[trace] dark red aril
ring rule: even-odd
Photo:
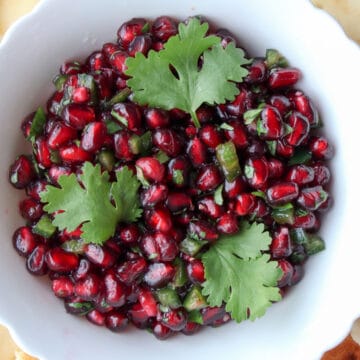
[[[140,108],[136,104],[130,103],[118,103],[113,106],[111,113],[113,117],[114,117],[129,130],[133,132],[137,132],[141,129],[142,123],[142,118]]]
[[[236,41],[234,36],[227,29],[221,28],[216,31],[216,36],[220,37],[221,39],[221,44],[224,49],[229,43],[233,43],[236,44]]]
[[[109,63],[112,69],[121,77],[126,77],[125,73],[127,69],[126,62],[129,57],[128,53],[124,51],[120,50],[113,52],[109,58]]]
[[[227,140],[231,140],[236,147],[236,148],[241,149],[245,148],[248,144],[248,136],[245,127],[239,121],[235,120],[231,120],[226,123],[232,128],[232,130],[228,130],[228,129],[224,130],[225,136]]]
[[[265,144],[263,142],[253,138],[245,150],[249,157],[252,157],[257,158],[261,157],[265,154],[267,149],[266,148]],[[255,130],[256,132],[256,128],[255,126]],[[257,135],[257,132],[256,134],[253,135]]]
[[[107,132],[106,125],[101,122],[93,122],[88,124],[83,131],[81,139],[81,146],[83,150],[93,153],[99,150],[104,144],[105,139]]]
[[[284,127],[282,119],[280,114],[275,107],[267,106],[262,111],[259,119],[257,123],[257,131],[260,138],[266,140],[275,140],[280,138],[283,134]]]
[[[245,216],[249,214],[253,210],[256,203],[256,199],[254,195],[250,193],[242,193],[237,196],[235,200],[235,204],[234,211],[237,215],[241,216]]]
[[[164,151],[168,156],[173,157],[178,156],[183,149],[184,142],[182,137],[175,130],[166,128],[160,128],[162,129],[157,129],[153,132],[152,137],[153,142],[156,147],[160,150]]]
[[[60,276],[52,281],[52,289],[56,297],[64,298],[69,297],[74,295],[74,284],[72,280],[69,277],[65,276]]]
[[[314,180],[314,172],[313,168],[310,167],[305,165],[298,165],[291,167],[288,171],[284,180],[297,183],[300,186],[310,183]]]
[[[187,158],[183,156],[178,156],[180,157],[173,158],[168,164],[168,181],[173,185],[178,188],[182,188],[188,184],[189,180],[189,174],[191,167],[190,163]]]
[[[334,151],[333,147],[328,141],[325,137],[321,136],[319,137],[313,137],[310,139],[309,148],[314,158],[323,160],[323,159],[327,160],[332,158],[334,153]]]
[[[51,129],[47,142],[50,149],[55,150],[64,145],[72,140],[75,140],[77,137],[77,133],[76,129],[72,128],[73,127],[68,126],[61,122],[55,122]]]
[[[173,277],[175,274],[175,269],[171,264],[167,263],[164,263],[159,262],[151,264],[148,268],[148,270],[145,275],[144,278],[145,283],[154,288],[159,288],[164,286],[171,281]]]
[[[82,72],[83,71],[83,67],[82,66],[79,62],[75,61],[71,61],[73,62],[65,62],[61,65],[60,69],[60,73],[64,75],[76,75]]]
[[[59,149],[59,154],[62,161],[66,164],[72,165],[76,164],[80,164],[87,161],[91,161],[93,157],[93,156],[90,152],[86,151],[79,146],[74,144],[66,146],[65,146]]]
[[[174,260],[178,252],[178,248],[176,243],[173,238],[169,235],[161,232],[156,232],[153,234],[148,233],[143,235],[140,241],[140,246],[144,255],[150,260],[154,262],[165,261],[170,261]]]
[[[294,269],[291,263],[288,261],[284,259],[280,259],[279,261],[278,259],[278,267],[282,270],[283,274],[280,280],[278,280],[278,287],[283,287],[289,285],[294,272]]]
[[[182,192],[171,192],[168,196],[166,201],[166,205],[170,211],[174,213],[185,210],[189,209],[192,210],[193,206],[191,197],[187,194]]]
[[[108,68],[109,66],[107,59],[104,53],[100,51],[94,51],[87,59],[87,61],[86,61],[91,71],[95,72],[100,70],[104,68]]]
[[[105,326],[110,330],[114,332],[120,332],[122,331],[127,327],[128,323],[128,318],[122,313],[118,311],[115,310],[110,312],[106,315],[105,322]]]
[[[136,53],[142,53],[143,55],[147,55],[148,51],[152,48],[152,39],[150,35],[148,34],[141,34],[143,35],[138,35],[134,37],[134,38],[130,43],[128,47],[128,52],[129,56],[134,57]]]
[[[215,226],[211,223],[205,220],[194,220],[189,223],[188,230],[189,234],[194,234],[200,238],[205,240],[209,242],[213,242],[219,238],[219,234]]]
[[[259,83],[263,82],[266,78],[267,72],[267,68],[264,60],[262,59],[254,59],[252,63],[248,69],[248,74],[244,80],[248,83],[253,84]]]
[[[43,244],[38,244],[34,249],[28,257],[26,263],[26,267],[27,269],[31,274],[40,276],[46,274],[48,270],[45,260],[45,255],[47,251],[47,246]]]
[[[86,314],[86,319],[93,324],[99,326],[104,326],[105,324],[106,315],[96,309],[93,309]]]
[[[66,124],[78,130],[82,130],[85,126],[91,122],[95,121],[95,112],[92,107],[80,104],[73,103],[68,105],[63,109],[62,114],[62,118]]]
[[[166,185],[162,184],[154,184],[143,190],[140,195],[140,200],[143,207],[152,207],[159,203],[160,203],[166,200],[168,192],[168,189]]]
[[[234,181],[230,182],[226,180],[225,179],[223,193],[228,199],[232,199],[236,198],[239,194],[244,192],[247,190],[248,186],[246,182],[243,177],[237,177]]]
[[[157,206],[153,209],[150,209],[145,211],[145,221],[146,223],[149,227],[150,228],[155,231],[168,232],[172,227],[172,219],[170,211],[165,207],[163,206]]]
[[[297,214],[295,214],[294,222],[293,226],[299,228],[307,229],[311,229],[315,226],[317,219],[314,213],[310,211],[308,212]]]
[[[234,234],[238,232],[239,230],[239,223],[237,218],[235,214],[231,212],[227,212],[218,218],[217,225],[217,229],[220,233],[225,234]]]
[[[270,247],[270,251],[273,258],[277,259],[287,257],[292,253],[292,247],[291,240],[288,227],[282,226],[274,232],[272,239],[272,241]]]
[[[214,149],[220,144],[223,142],[223,137],[221,133],[214,125],[210,124],[206,124],[201,127],[199,131],[199,137],[202,142],[210,149]]]
[[[152,35],[157,39],[163,42],[166,42],[169,38],[169,37],[173,36],[177,34],[178,30],[177,22],[173,19],[169,17],[165,16],[162,16],[155,19],[152,25],[151,30]]]
[[[87,102],[90,100],[91,96],[90,90],[87,87],[81,86],[74,89],[71,97],[74,104],[75,103],[82,104]]]
[[[196,183],[199,190],[203,192],[211,191],[216,189],[221,183],[223,179],[222,180],[222,175],[219,169],[216,165],[212,164],[208,165],[205,165],[199,169],[197,178],[196,179]]]
[[[86,277],[90,272],[94,270],[94,266],[90,261],[85,258],[81,258],[79,261],[79,264],[77,268],[72,272],[72,276],[75,281],[77,281]]]
[[[310,100],[308,96],[306,96],[302,91],[296,90],[292,97],[293,104],[294,102],[295,109],[305,116],[309,121],[311,127],[318,127],[320,122],[320,121],[318,113],[316,109]]]
[[[269,172],[268,170],[268,166],[267,162],[265,158],[248,158],[245,164],[244,170],[245,176],[250,186],[256,189],[260,189],[263,188],[267,181]]]
[[[129,132],[127,131],[121,131],[114,134],[114,145],[115,155],[118,159],[128,161],[132,160],[135,156],[131,148],[130,142],[131,136]]]
[[[331,174],[329,168],[326,166],[322,164],[316,164],[312,166],[312,167],[314,171],[314,179],[313,184],[316,185],[325,185],[329,183],[331,178]]]
[[[273,178],[279,178],[283,175],[285,167],[283,162],[278,159],[274,158],[271,158],[267,160],[268,169],[269,173],[269,178],[275,179]]]
[[[293,156],[294,152],[294,147],[290,145],[286,142],[281,139],[276,142],[276,153],[277,155],[282,157],[289,158]]]
[[[165,326],[174,331],[180,331],[185,327],[187,318],[186,314],[183,310],[179,309],[170,309],[162,314],[161,321]]]
[[[307,137],[309,133],[310,129],[310,125],[308,120],[305,116],[298,112],[292,112],[287,119],[287,123],[292,129],[289,134],[284,137],[284,139],[288,145],[294,146],[298,146],[302,144]]]
[[[12,238],[14,248],[19,254],[20,255],[26,257],[30,255],[37,245],[37,240],[35,236],[32,232],[30,227],[26,226],[22,226],[15,231]]]
[[[155,108],[148,108],[144,111],[144,115],[147,126],[151,129],[163,128],[164,127],[168,126],[170,121],[168,112],[164,110],[159,109]]]
[[[205,163],[206,163],[207,157],[207,148],[205,144],[197,137],[195,137],[189,141],[187,147],[187,153],[190,159],[193,166],[195,167],[199,167]]]
[[[102,284],[102,283],[101,279],[96,274],[92,273],[86,275],[83,279],[79,280],[75,283],[74,291],[75,295],[80,297],[83,300],[90,300],[90,301],[95,299],[101,290]]]
[[[193,259],[188,264],[187,263],[186,270],[188,277],[192,283],[196,284],[200,284],[204,282],[205,281],[205,277],[204,266],[201,260],[199,259]]]
[[[251,91],[245,88],[246,87],[241,87],[239,93],[231,103],[226,104],[226,111],[229,115],[237,117],[238,116],[244,114],[244,112],[252,108],[253,108],[254,100],[254,96]]]
[[[188,321],[187,322],[185,326],[181,331],[184,335],[192,335],[199,331],[201,329],[201,325],[197,323]]]
[[[72,173],[72,169],[68,166],[65,166],[53,165],[49,168],[48,173],[50,181],[54,184],[58,184],[58,180],[60,176],[65,175],[67,176],[71,174]]]
[[[197,202],[197,207],[200,212],[213,219],[217,219],[218,218],[223,214],[224,210],[224,208],[220,205],[216,203],[213,196],[209,195],[202,198]]]
[[[135,224],[128,224],[126,225],[121,227],[118,234],[118,237],[122,244],[133,246],[134,245],[139,241],[140,235],[140,231],[139,227]]]
[[[155,317],[156,316],[158,311],[157,308],[157,303],[152,291],[148,289],[144,288],[140,288],[139,291],[138,296],[138,300],[143,309],[147,315],[147,316],[151,317]]]
[[[268,84],[271,89],[275,89],[292,86],[292,85],[296,84],[299,79],[301,78],[301,73],[298,69],[292,68],[275,68],[270,71],[270,74],[268,80]]]
[[[299,196],[299,190],[298,185],[294,182],[282,182],[274,185],[268,188],[266,192],[266,197],[268,202],[272,205],[281,205],[291,201],[295,199]]]
[[[153,325],[152,330],[152,331],[155,337],[159,340],[164,340],[170,337],[173,333],[173,332],[170,328],[166,326],[163,323],[157,322]]]
[[[136,162],[136,166],[141,169],[142,172],[146,180],[153,182],[160,182],[164,179],[166,170],[164,165],[163,164],[159,162],[159,160],[154,157],[153,157],[147,156],[149,157],[143,157],[139,158]]]
[[[26,198],[19,203],[19,211],[20,213],[23,218],[29,221],[33,221],[37,220],[41,217],[43,213],[43,209],[42,204],[41,204],[37,201],[31,198]]]
[[[119,281],[114,271],[110,271],[105,274],[103,279],[105,291],[105,302],[111,306],[120,307],[124,305],[126,301],[127,290],[125,286]]]
[[[34,146],[34,152],[36,160],[39,165],[44,168],[49,168],[52,164],[51,156],[51,152],[46,140],[44,137],[40,137],[36,139]]]
[[[147,270],[148,265],[145,259],[141,257],[138,258],[133,260],[126,261],[124,262],[116,268],[117,277],[118,277],[120,281],[129,286],[131,285],[141,277]]]
[[[78,256],[72,253],[66,251],[59,247],[54,247],[47,252],[45,258],[46,263],[49,269],[60,273],[65,272],[69,272],[73,270],[76,270],[79,264],[79,260]]]
[[[140,18],[134,18],[122,24],[117,33],[118,38],[118,42],[122,48],[127,49],[129,44],[137,35],[141,35],[146,27],[147,23],[146,19]]]
[[[314,211],[318,209],[328,198],[328,193],[324,190],[322,186],[314,186],[316,187],[306,188],[302,189],[302,190],[297,200],[297,201],[299,205],[307,210]]]
[[[224,307],[206,307],[200,310],[202,317],[203,321],[203,325],[211,325],[215,322],[222,319],[226,314]]]
[[[289,111],[291,108],[291,103],[289,99],[286,96],[282,95],[272,95],[269,100],[269,103],[274,107],[277,109],[281,116],[285,116]]]
[[[105,43],[102,47],[102,52],[107,60],[108,60],[113,53],[120,50],[120,48],[118,44],[112,43]]]
[[[85,254],[90,261],[94,264],[99,266],[103,268],[109,268],[115,264],[117,258],[116,256],[111,250],[96,244],[88,244],[85,248]]]

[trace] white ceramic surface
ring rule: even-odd
[[[268,2],[261,0],[195,0],[170,1],[166,0],[105,0],[99,1],[77,0],[48,0],[41,3],[31,14],[15,24],[4,37],[0,47],[0,147],[0,215],[1,236],[0,241],[0,321],[8,325],[13,336],[24,349],[44,360],[153,359],[231,359],[318,359],[323,351],[334,345],[348,332],[352,322],[360,313],[360,288],[357,262],[360,251],[360,242],[358,237],[359,197],[357,174],[359,147],[359,115],[360,49],[346,37],[334,20],[304,0],[275,0]],[[10,187],[7,180],[8,167],[18,153],[24,150],[23,140],[18,128],[23,117],[45,101],[52,90],[51,79],[64,59],[81,59],[104,42],[114,40],[117,28],[123,21],[136,16],[155,17],[161,14],[167,14],[182,19],[190,15],[203,14],[219,26],[229,28],[254,55],[262,55],[267,47],[277,48],[286,55],[292,64],[302,69],[304,76],[301,86],[315,101],[320,110],[327,134],[336,147],[336,155],[332,163],[335,206],[325,219],[322,234],[327,244],[327,250],[311,259],[306,266],[306,277],[283,301],[271,307],[264,317],[254,322],[245,322],[239,325],[232,323],[217,329],[209,329],[191,337],[179,336],[162,343],[144,331],[132,330],[123,334],[114,334],[102,328],[91,326],[85,321],[66,314],[60,300],[52,296],[47,280],[34,278],[26,272],[23,261],[12,248],[11,237],[14,229],[23,222],[17,214],[17,202],[22,195]]]

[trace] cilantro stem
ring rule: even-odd
[[[194,123],[196,128],[200,128],[201,126],[197,116],[196,111],[191,111],[190,114],[192,119]]]

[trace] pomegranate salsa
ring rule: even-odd
[[[32,154],[18,156],[9,169],[9,179],[14,188],[26,190],[26,198],[19,203],[19,210],[26,223],[15,231],[12,239],[15,250],[25,258],[27,271],[36,276],[48,275],[55,296],[62,300],[68,313],[83,316],[92,323],[120,333],[131,323],[139,328],[149,330],[160,340],[178,332],[189,335],[207,326],[219,326],[233,319],[238,322],[262,316],[271,304],[280,300],[289,288],[301,280],[305,263],[308,257],[324,249],[324,242],[317,234],[321,224],[321,214],[329,209],[331,201],[328,191],[330,173],[327,163],[333,153],[332,145],[318,132],[321,124],[317,110],[305,92],[294,87],[302,75],[298,69],[289,66],[286,59],[276,50],[268,49],[264,57],[251,58],[226,29],[214,29],[201,17],[189,18],[180,23],[165,15],[151,22],[141,18],[134,18],[122,24],[117,33],[117,40],[90,54],[86,60],[64,62],[54,80],[55,89],[44,111],[41,107],[24,119],[20,128],[32,147]]]

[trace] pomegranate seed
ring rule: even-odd
[[[282,226],[274,233],[270,247],[270,250],[272,257],[276,259],[290,256],[292,252],[291,239],[290,240],[289,230],[286,226]]]
[[[162,128],[168,126],[170,121],[168,113],[166,111],[159,109],[149,108],[144,111],[145,120],[149,128],[152,129]]]
[[[150,260],[154,262],[163,261],[170,261],[174,260],[178,252],[178,248],[176,243],[170,235],[165,234],[161,232],[157,232],[153,234],[145,234],[142,238],[140,242],[141,247],[143,252],[148,258]]]
[[[250,213],[251,216],[253,216],[258,219],[263,220],[264,220],[265,223],[266,217],[269,213],[269,208],[263,200],[259,198],[255,198],[255,204],[251,210]]]
[[[15,231],[12,238],[14,249],[22,256],[27,257],[30,255],[37,245],[37,241],[35,237],[30,228],[26,226],[22,226]]]
[[[236,198],[239,194],[247,190],[247,185],[243,178],[241,177],[237,177],[234,181],[230,182],[226,180],[225,179],[224,186],[224,194],[228,199],[232,199]]]
[[[157,304],[152,292],[149,290],[144,288],[140,288],[138,296],[138,300],[143,309],[147,315],[147,316],[151,317],[155,317],[157,314]]]
[[[316,221],[316,217],[314,213],[312,212],[307,212],[304,214],[297,214],[295,217],[293,226],[299,228],[308,229],[312,229],[315,225]]]
[[[105,43],[102,48],[102,52],[107,60],[108,60],[113,53],[120,50],[120,48],[118,44],[110,43]]]
[[[117,311],[111,311],[110,313],[106,315],[105,322],[106,327],[112,331],[115,332],[120,332],[122,331],[126,328],[128,324],[128,320],[126,316],[121,313]]]
[[[109,62],[111,66],[111,68],[115,71],[121,76],[126,76],[125,73],[127,69],[126,62],[129,56],[125,51],[119,50],[114,52],[113,52],[109,58]]]
[[[166,339],[173,334],[172,330],[168,327],[161,323],[158,322],[153,325],[153,333],[158,340],[164,340]]]
[[[298,112],[295,112],[291,113],[287,120],[288,124],[292,129],[292,131],[287,135],[284,138],[287,143],[288,144],[292,146],[298,146],[302,144],[309,134],[310,126],[309,122],[306,117]]]
[[[49,178],[53,184],[58,184],[58,180],[60,176],[66,175],[67,176],[71,174],[72,172],[71,168],[66,166],[64,166],[52,165],[48,171]]]
[[[104,276],[105,296],[106,303],[112,306],[120,307],[124,305],[126,300],[126,294],[127,292],[125,286],[121,283],[118,280],[114,272],[109,272]]]
[[[185,326],[181,331],[184,335],[192,335],[200,330],[201,326],[200,324],[194,322],[190,322],[188,321]]]
[[[167,232],[171,229],[172,225],[172,220],[171,215],[168,209],[162,206],[157,206],[153,209],[150,209],[145,211],[145,220],[147,225],[152,229],[156,231]]]
[[[167,327],[170,329],[174,331],[180,331],[185,327],[186,323],[187,317],[184,311],[180,309],[170,309],[162,314],[161,322]]]
[[[200,167],[196,181],[197,186],[199,190],[203,192],[215,190],[221,183],[222,181],[222,177],[221,173],[216,165],[206,165],[201,168]]]
[[[253,95],[250,91],[245,88],[241,88],[239,93],[232,102],[226,105],[226,111],[229,115],[237,117],[238,116],[242,115],[246,111],[252,108],[253,108],[254,99]]]
[[[32,112],[24,118],[21,124],[21,130],[25,139],[28,139],[30,135],[30,132],[32,124],[35,114],[35,112]]]
[[[147,270],[147,264],[144,258],[140,257],[140,258],[134,260],[130,260],[125,262],[116,269],[117,275],[120,281],[129,286],[132,284],[142,276]]]
[[[313,166],[314,174],[314,179],[313,184],[316,185],[323,185],[321,186],[328,184],[330,181],[331,176],[329,168],[327,166],[320,164],[316,164]]]
[[[154,157],[141,157],[143,158],[139,158],[136,162],[136,166],[140,168],[141,169],[144,176],[148,181],[155,182],[160,182],[164,179],[166,170],[163,164],[160,163],[159,160]]]
[[[72,99],[73,103],[83,104],[89,101],[91,96],[90,91],[88,88],[80,86],[80,87],[74,89],[72,95]]]
[[[166,16],[163,16],[156,18],[152,26],[151,31],[154,37],[163,42],[166,42],[169,38],[170,37],[176,35],[178,31],[177,23],[171,18]]]
[[[92,309],[94,310],[89,311],[86,315],[87,320],[94,324],[98,326],[104,326],[105,324],[105,315],[96,309]]]
[[[72,276],[75,281],[77,281],[84,278],[93,270],[94,270],[94,266],[88,260],[84,258],[83,258],[81,259],[80,259],[78,267],[72,272]]]
[[[78,256],[72,253],[66,251],[58,247],[50,249],[46,254],[45,259],[47,265],[49,269],[58,272],[69,272],[78,268],[79,262]]]
[[[198,167],[206,163],[207,157],[207,149],[205,145],[199,138],[195,137],[193,139],[189,141],[187,148],[187,153],[194,167]]]
[[[118,42],[123,49],[127,49],[130,43],[135,37],[135,36],[140,35],[142,34],[147,25],[147,21],[145,19],[141,18],[134,18],[122,24],[117,33],[118,38]]]
[[[96,85],[97,89],[97,95],[99,99],[100,100],[104,100],[109,98],[113,95],[114,81],[115,75],[111,69],[103,69],[101,73],[98,73],[94,74],[94,81]]]
[[[203,325],[210,325],[224,317],[226,313],[224,308],[222,307],[207,307],[200,310],[203,320]]]
[[[206,240],[210,242],[213,242],[218,239],[219,235],[215,227],[211,223],[204,220],[195,220],[191,222],[190,223],[188,227],[188,231],[190,234],[194,234],[200,238]]]
[[[133,160],[134,154],[131,149],[130,143],[129,141],[131,137],[130,133],[126,131],[120,131],[114,135],[114,144],[115,156],[119,159],[127,161]]]
[[[265,185],[268,178],[268,166],[266,161],[265,158],[249,158],[245,163],[245,168],[244,172],[249,184],[253,187],[257,189],[260,189]]]
[[[40,244],[36,246],[27,259],[26,263],[26,267],[28,271],[32,274],[40,276],[46,274],[48,269],[45,260],[45,255],[47,251],[47,246],[43,244]]]
[[[285,180],[288,181],[297,183],[300,186],[305,184],[310,183],[314,180],[314,171],[311,167],[304,165],[297,165],[290,168],[285,177]]]
[[[238,232],[239,231],[238,222],[237,218],[234,213],[229,212],[224,214],[218,219],[217,224],[217,229],[220,233],[227,234],[233,234]]]
[[[100,51],[95,51],[89,56],[86,62],[92,72],[98,71],[104,68],[108,68],[109,66],[107,59],[104,53]]]
[[[134,38],[130,43],[128,47],[128,52],[129,56],[134,57],[138,52],[144,54],[142,55],[147,55],[148,51],[152,48],[152,39],[150,35],[148,34],[144,34],[134,37]]]
[[[275,158],[269,158],[267,162],[269,174],[269,178],[279,178],[283,175],[284,171],[284,164],[279,160]]]
[[[196,111],[196,115],[200,123],[201,124],[209,122],[213,120],[214,116],[214,111],[212,107],[205,105],[201,105]]]
[[[43,209],[41,204],[37,201],[31,198],[27,198],[23,200],[22,200],[19,205],[19,209],[21,216],[25,219],[29,221],[33,221],[37,220],[41,217],[43,213]]]
[[[270,88],[275,89],[291,86],[297,83],[301,76],[301,72],[297,69],[293,68],[275,68],[271,70],[268,80],[268,84]]]
[[[220,37],[221,39],[221,44],[224,49],[229,43],[236,43],[234,36],[226,29],[218,29],[216,33],[216,35]]]
[[[88,244],[85,248],[85,254],[90,261],[94,264],[99,266],[103,268],[109,268],[114,265],[116,261],[116,257],[114,253],[108,249],[105,248],[95,244]]]
[[[72,281],[69,277],[63,276],[60,277],[52,281],[52,289],[56,297],[64,298],[72,296],[74,293],[74,285]]]
[[[61,65],[60,69],[60,73],[64,75],[76,75],[82,72],[83,70],[83,69],[80,63],[76,61],[72,62],[66,62]]]
[[[78,104],[73,103],[68,105],[63,109],[62,114],[62,118],[66,124],[78,130],[82,130],[85,126],[91,122],[95,121],[95,113],[93,108],[89,106]]]
[[[272,95],[269,100],[269,103],[274,107],[277,109],[281,116],[283,116],[287,114],[291,108],[291,103],[289,99],[285,96],[283,95]]]
[[[265,145],[261,142],[255,139],[252,139],[251,143],[249,145],[246,149],[247,154],[251,157],[257,157],[255,158],[261,157],[265,154],[266,150],[266,149]]]
[[[198,210],[200,211],[207,216],[208,216],[213,219],[217,219],[218,218],[223,214],[224,210],[222,206],[218,205],[215,201],[213,196],[206,196],[198,201],[197,204]]]
[[[175,157],[180,154],[183,148],[183,139],[178,133],[171,129],[164,128],[162,129],[157,129],[153,132],[152,139],[155,146],[166,153],[169,157]]]
[[[55,122],[51,129],[51,132],[48,138],[47,143],[50,149],[54,150],[59,148],[60,146],[64,145],[72,140],[75,140],[77,137],[77,131],[73,128],[66,125],[61,122]]]
[[[323,186],[314,186],[316,187],[307,188],[303,189],[300,194],[297,200],[298,204],[304,208],[311,211],[317,210],[327,199],[328,197],[328,193],[321,187]]]
[[[295,107],[295,109],[305,116],[308,120],[310,124],[311,127],[318,127],[320,122],[319,116],[317,111],[314,106],[309,99],[304,93],[300,91],[296,91],[293,96],[293,100]]]
[[[280,138],[283,134],[283,124],[281,116],[277,109],[275,107],[267,106],[262,110],[260,118],[257,123],[257,128],[258,134],[261,139],[268,140],[275,140]]]
[[[187,274],[191,282],[195,284],[200,284],[204,282],[205,280],[204,267],[202,261],[198,259],[194,259],[188,263],[186,268]]]
[[[239,194],[236,198],[235,206],[234,210],[237,215],[242,216],[248,215],[254,208],[256,201],[256,200],[255,196],[249,193],[241,193],[243,194]]]
[[[83,279],[81,279],[75,283],[74,290],[75,295],[80,297],[81,299],[86,300],[94,300],[99,293],[101,289],[101,281],[99,277],[96,275],[91,273],[86,275]]]
[[[192,220],[194,216],[193,212],[185,211],[175,217],[177,224],[184,226],[189,224]]]
[[[28,195],[30,197],[35,200],[40,201],[40,193],[44,191],[46,188],[47,183],[46,180],[36,180],[38,181],[34,181],[28,184],[26,188],[26,195]]]
[[[332,146],[331,146],[326,138],[322,137],[314,137],[310,139],[309,147],[312,154],[316,159],[331,159],[333,156],[334,151]]]
[[[263,59],[254,59],[251,65],[248,70],[249,72],[245,79],[246,82],[253,84],[259,83],[263,82],[266,78],[267,72],[267,68],[265,63]]]
[[[138,132],[141,127],[142,123],[141,114],[140,108],[136,105],[131,103],[118,103],[113,106],[111,113],[113,117],[114,117],[131,131],[134,132]]]
[[[81,146],[83,150],[94,153],[98,150],[103,146],[107,131],[105,124],[101,122],[94,122],[87,125],[83,131],[81,142]]]
[[[278,287],[280,287],[280,288],[290,284],[291,279],[293,275],[294,269],[290,262],[284,259],[280,259],[279,261],[278,259],[278,267],[282,270],[283,274],[281,278],[278,282]]]
[[[232,141],[236,147],[236,148],[241,149],[245,148],[248,144],[248,140],[245,128],[239,121],[235,120],[231,120],[227,122],[229,126],[232,127],[232,130],[225,130],[225,135],[227,139]]]
[[[141,203],[143,207],[150,207],[154,206],[159,203],[164,201],[167,197],[168,191],[168,187],[162,184],[153,184],[148,188],[144,190],[143,191],[140,195]]]
[[[46,140],[42,137],[40,137],[36,139],[34,146],[34,152],[36,160],[43,168],[48,168],[52,165],[51,154],[51,153]]]
[[[203,126],[202,126],[199,131],[199,136],[201,141],[210,149],[214,149],[220,144],[223,142],[223,138],[221,133],[220,132],[214,125],[208,124]]]
[[[176,187],[182,187],[186,185],[187,185],[188,181],[190,168],[190,164],[188,160],[184,157],[182,155],[171,160],[168,164],[168,181],[172,183]]]
[[[74,144],[75,145],[70,145],[59,149],[59,154],[61,159],[64,163],[71,164],[80,164],[86,161],[91,161],[92,159],[92,155],[91,153],[84,150],[80,147]]]
[[[161,263],[157,262],[159,263],[154,263],[149,266],[147,271],[144,277],[144,281],[151,287],[155,288],[159,288],[164,286],[169,282],[170,282],[175,274],[175,270],[173,266],[171,264],[167,263]]]
[[[73,296],[73,297],[66,298],[64,302],[65,308],[68,313],[76,315],[85,315],[90,311],[93,309],[93,305],[89,302],[84,300],[77,296]]]
[[[281,140],[278,140],[276,144],[276,154],[283,157],[288,158],[292,157],[294,153],[294,147],[286,143]]]
[[[166,202],[166,206],[168,207],[170,211],[174,213],[185,210],[189,209],[193,209],[193,206],[191,197],[185,193],[179,192],[173,192],[168,195]]]
[[[295,199],[299,196],[299,189],[297,184],[293,182],[283,182],[274,185],[268,188],[266,192],[266,197],[268,202],[272,205],[281,205],[291,201]]]
[[[118,236],[122,243],[131,246],[135,245],[139,240],[140,238],[140,230],[136,224],[128,224],[121,228]]]
[[[47,102],[47,110],[49,114],[49,115],[57,116],[61,108],[61,100],[62,100],[64,95],[63,91],[56,91],[49,99]]]

